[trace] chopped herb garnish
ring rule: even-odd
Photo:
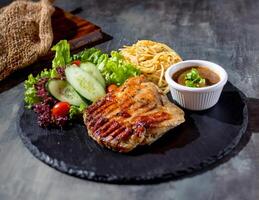
[[[200,75],[197,69],[193,68],[192,67],[191,71],[186,74],[185,79],[185,85],[189,87],[196,87],[194,88],[200,87],[204,87],[206,83],[206,80],[200,76]]]

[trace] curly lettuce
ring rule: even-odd
[[[130,63],[126,62],[122,55],[118,52],[116,51],[112,51],[110,57],[106,54],[95,48],[91,48],[83,51],[75,55],[73,55],[73,60],[79,60],[83,62],[91,62],[95,64],[98,68],[103,76],[105,80],[107,85],[111,84],[115,84],[119,86],[123,84],[129,77],[140,75],[140,70],[136,68]]]
[[[25,90],[24,96],[24,100],[26,105],[26,107],[30,109],[34,104],[39,102],[40,99],[37,96],[37,92],[34,86],[37,82],[37,80],[35,76],[34,78],[32,74],[30,74],[24,84]]]
[[[35,84],[42,78],[56,78],[59,76],[56,70],[57,67],[61,67],[66,65],[70,63],[72,58],[71,59],[70,52],[70,47],[69,43],[65,40],[62,40],[59,42],[50,49],[55,52],[55,56],[52,62],[52,68],[48,70],[44,69],[41,73],[34,77],[32,74],[30,74],[24,84],[25,89],[24,98],[25,103],[27,108],[31,108],[32,106],[40,101],[40,99],[37,95],[37,92],[35,88]]]
[[[70,46],[67,40],[60,40],[60,41],[50,49],[53,51],[55,51],[55,56],[53,60],[52,61],[52,67],[54,68],[67,65],[68,64],[71,62],[70,50]]]
[[[86,109],[87,105],[85,104],[80,104],[80,106],[71,105],[70,107],[69,114],[69,119],[76,119],[79,115],[80,117],[85,109]]]
[[[40,98],[37,96],[37,92],[35,88],[35,84],[40,80],[38,79],[45,78],[50,78],[51,76],[51,70],[44,69],[42,72],[35,77],[31,74],[29,75],[27,80],[25,81],[24,86],[25,88],[24,99],[26,106],[26,107],[30,109],[32,106],[40,101]]]
[[[112,51],[111,53],[111,57],[108,59],[107,60],[106,64],[101,68],[98,67],[105,79],[108,85],[109,84],[113,84],[111,83],[118,85],[118,86],[122,84],[130,77],[140,75],[140,71],[131,64],[126,62],[125,61],[122,55],[116,51]]]

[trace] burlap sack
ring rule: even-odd
[[[14,1],[9,5],[0,9],[0,81],[15,71],[29,65],[33,63],[41,56],[47,53],[52,44],[53,36],[51,24],[51,16],[54,11],[54,9],[51,3],[53,1],[43,0],[38,2],[24,1]]]

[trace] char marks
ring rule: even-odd
[[[130,151],[139,145],[150,144],[163,135],[168,130],[183,122],[184,120],[184,116],[183,111],[169,101],[153,83],[147,82],[143,76],[128,79],[123,85],[115,91],[109,93],[100,100],[88,107],[84,115],[84,121],[87,127],[89,136],[95,140],[100,144],[116,151],[125,152]]]

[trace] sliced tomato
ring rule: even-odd
[[[75,60],[71,63],[76,65],[79,66],[80,66],[81,62],[80,60]]]
[[[56,117],[54,118],[60,117],[64,117],[68,115],[70,107],[70,104],[66,102],[58,102],[57,105],[56,103],[52,109],[52,116]]]

